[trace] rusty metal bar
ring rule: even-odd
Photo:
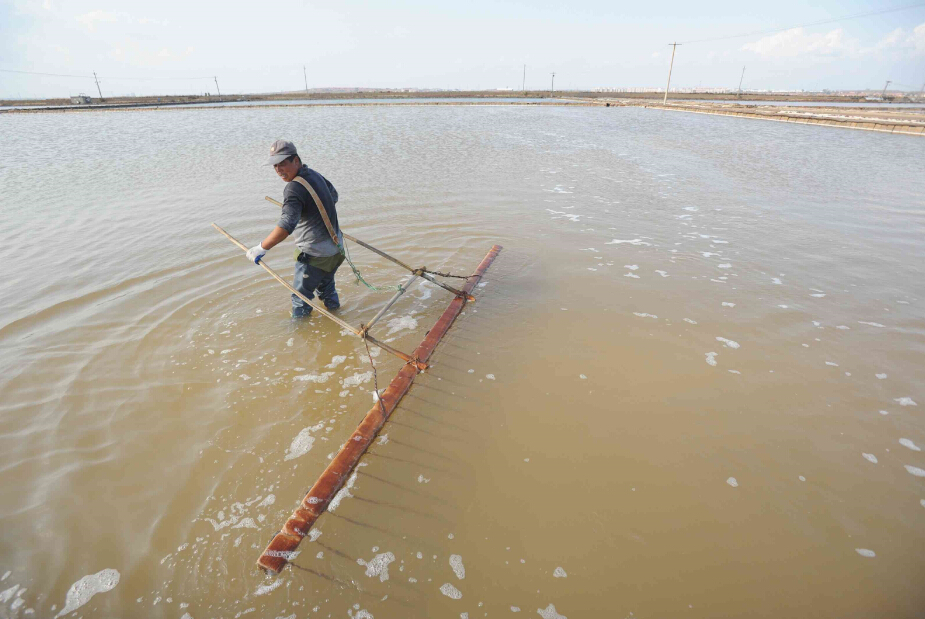
[[[363,325],[363,330],[368,333],[369,330],[386,312],[410,287],[418,277],[417,273],[407,280],[407,281],[404,285],[399,287],[399,289],[388,302],[369,323]]]
[[[411,272],[416,273],[420,269],[415,269],[401,261],[341,230],[342,235],[347,239],[360,245]],[[475,301],[475,297],[470,294],[467,295],[463,292],[436,279],[428,273],[421,272],[420,276],[429,281],[441,287],[457,296],[465,295],[468,301]],[[266,200],[280,207],[284,206],[280,202],[268,196],[264,196]]]
[[[278,533],[272,539],[259,558],[257,564],[269,573],[279,573],[293,555],[300,543],[343,485],[402,398],[409,389],[418,371],[410,365],[404,365],[381,396],[380,402],[373,406],[350,438],[343,446],[318,479]],[[426,361],[467,303],[467,296],[456,296],[415,351],[418,359]],[[470,293],[501,250],[501,246],[495,244],[481,262],[473,275],[467,281],[463,289],[466,295]]]
[[[281,277],[271,268],[262,261],[257,264],[262,267],[273,277],[310,306],[342,327],[357,336],[366,339],[371,343],[398,357],[407,363],[414,364],[421,372],[427,368],[427,364],[376,339],[366,333],[364,329],[357,329],[331,313],[325,308],[306,297]],[[246,253],[249,249],[216,224],[212,222],[212,226],[225,236]]]

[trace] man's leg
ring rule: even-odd
[[[339,297],[336,290],[334,278],[336,272],[336,268],[334,272],[326,273],[317,286],[318,294],[319,298],[323,300],[325,307],[330,310],[337,310],[340,306]]]
[[[327,274],[319,269],[297,261],[295,267],[293,287],[307,298],[314,299],[314,291]],[[293,294],[292,297],[292,318],[301,318],[310,316],[312,307],[302,301],[298,296]]]

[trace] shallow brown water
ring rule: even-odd
[[[920,616],[925,608],[925,472],[922,370],[925,365],[925,180],[921,139],[638,109],[417,108],[192,110],[0,117],[0,243],[7,259],[0,278],[0,617],[51,617],[66,607],[69,589],[84,577],[113,569],[83,584],[109,590],[73,598],[82,617],[497,617],[516,612],[545,617]],[[298,326],[289,321],[287,292],[208,226],[214,221],[251,246],[274,224],[276,211],[262,196],[280,197],[282,185],[260,162],[270,141],[287,136],[338,187],[343,228],[413,264],[465,273],[497,242],[505,246],[476,296],[372,447],[346,494],[279,579],[255,571],[257,555],[372,404],[373,386],[361,344],[318,316]],[[413,350],[450,300],[441,289],[417,286],[373,332]],[[345,268],[339,274],[344,320],[359,325],[386,299],[353,285]],[[358,247],[351,252],[369,282],[396,283],[404,274]],[[267,263],[289,277],[291,248],[272,250]],[[376,358],[381,388],[400,365],[383,353]]]

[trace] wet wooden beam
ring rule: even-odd
[[[273,538],[258,559],[257,565],[269,573],[279,573],[296,551],[300,543],[354,470],[359,461],[410,387],[419,371],[415,366],[406,363],[381,395],[381,403],[375,403],[350,438],[342,447],[277,534]],[[463,287],[464,296],[455,297],[415,351],[415,358],[426,363],[437,345],[466,305],[468,296],[501,250],[501,246],[495,244]]]

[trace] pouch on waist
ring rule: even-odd
[[[300,262],[329,273],[334,271],[344,262],[345,258],[344,253],[339,253],[332,256],[322,257],[311,256],[300,251],[295,259]]]

